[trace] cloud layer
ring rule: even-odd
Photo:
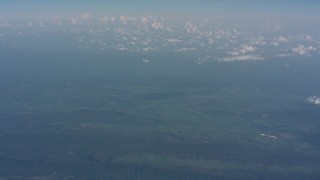
[[[150,16],[94,16],[90,13],[79,13],[74,16],[68,17],[58,17],[39,19],[14,20],[0,19],[0,28],[1,32],[0,41],[0,46],[17,48],[28,47],[53,49],[52,45],[57,44],[56,49],[59,50],[66,45],[65,41],[72,42],[66,44],[73,45],[82,50],[88,50],[92,49],[104,51],[109,51],[147,54],[160,52],[165,53],[173,53],[185,55],[198,61],[204,62],[213,60],[228,61],[253,61],[271,59],[288,58],[315,57],[320,55],[320,39],[318,34],[305,31],[290,33],[284,30],[285,25],[278,22],[266,21],[254,26],[249,24],[231,25],[225,22],[224,19],[208,18],[174,18]],[[23,35],[33,40],[28,41],[21,41]],[[56,39],[55,43],[51,43],[41,44],[40,41],[49,42],[53,39]],[[60,42],[59,37],[65,37]]]

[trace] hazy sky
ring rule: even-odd
[[[0,17],[28,17],[69,16],[78,13],[89,12],[95,15],[189,15],[194,16],[194,15],[242,17],[248,18],[253,17],[274,17],[297,18],[302,17],[317,18],[320,14],[320,2],[317,0],[272,0],[265,1],[259,0],[118,0],[114,1],[108,0],[92,0],[88,1],[72,0],[53,0],[49,1],[43,0],[2,0],[0,3]]]

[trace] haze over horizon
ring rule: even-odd
[[[283,180],[320,180],[320,70],[320,1],[278,0],[263,1],[259,0],[107,0],[84,1],[75,0],[2,0],[0,7],[0,179],[76,179],[138,180],[210,180],[214,179],[237,180],[276,179]]]
[[[65,16],[71,16],[80,13],[86,12],[97,16],[110,15],[140,16],[145,15],[172,16],[221,16],[235,18],[283,18],[289,20],[301,20],[301,18],[308,18],[315,20],[320,14],[318,8],[320,4],[319,1],[309,0],[305,1],[293,0],[292,1],[286,0],[278,1],[274,0],[270,1],[248,0],[229,0],[225,1],[217,0],[199,0],[201,1],[187,0],[184,1],[180,0],[140,0],[132,1],[126,0],[114,1],[106,0],[108,1],[98,0],[88,2],[71,0],[67,1],[57,0],[59,1],[46,1],[32,0],[28,1],[16,0],[7,1],[1,2],[0,13],[0,17],[42,17]]]

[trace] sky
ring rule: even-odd
[[[248,18],[259,17],[273,17],[296,18],[317,18],[320,14],[318,10],[320,6],[320,2],[315,0],[271,0],[267,1],[257,0],[119,0],[115,1],[107,0],[92,0],[88,1],[70,0],[53,0],[49,1],[43,0],[2,0],[0,3],[0,17],[39,17],[62,16],[70,16],[78,13],[89,12],[96,15],[156,15],[183,16],[187,15],[194,16],[223,16]]]

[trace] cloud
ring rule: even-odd
[[[294,55],[292,54],[279,54],[275,56],[277,57],[284,58],[289,57]]]
[[[242,44],[239,48],[233,51],[232,51],[228,53],[233,56],[238,56],[246,54],[253,52],[257,51],[255,50],[257,49],[253,46],[246,44]]]
[[[154,28],[156,30],[163,30],[164,28],[164,27],[160,22],[156,22],[151,25],[153,29]]]
[[[259,36],[255,38],[252,38],[251,42],[256,45],[266,45],[267,44],[266,39],[266,38],[262,36]]]
[[[212,57],[210,56],[207,56],[203,57],[198,57],[196,62],[197,64],[201,64],[204,63],[210,59],[212,59]]]
[[[194,26],[192,22],[189,21],[185,23],[184,27],[188,33],[197,33],[200,31],[197,29],[198,28]]]
[[[143,48],[142,51],[144,51],[144,52],[156,50],[158,48],[147,47],[145,48]]]
[[[70,18],[71,24],[75,25],[79,23],[77,19],[76,18],[72,18],[71,20]]]
[[[129,48],[121,47],[117,48],[116,49],[116,50],[125,51],[131,50]]]
[[[233,56],[225,57],[218,60],[228,62],[233,61],[248,61],[263,60],[264,58],[259,55],[236,55],[238,56]]]
[[[260,136],[269,137],[270,138],[277,139],[279,137],[275,136],[261,133]]]
[[[320,105],[320,97],[314,96],[312,96],[308,98],[307,101],[312,104],[319,105]]]
[[[123,16],[119,16],[121,17],[119,18],[121,23],[123,24],[127,24],[128,22],[128,18]]]
[[[57,30],[63,33],[73,34],[70,38],[80,43],[83,47],[116,49],[119,51],[132,51],[145,53],[147,52],[171,50],[173,52],[192,52],[201,53],[201,57],[210,56],[217,60],[226,61],[241,61],[260,60],[272,57],[280,57],[285,58],[305,55],[305,57],[320,56],[320,39],[315,35],[301,32],[297,33],[280,31],[270,33],[260,29],[256,26],[251,29],[244,26],[232,25],[224,24],[214,20],[206,20],[194,18],[184,18],[174,19],[149,16],[130,16],[126,15],[113,17],[111,16],[93,16],[89,13],[82,13],[74,16],[66,17],[55,17],[52,19],[34,19],[30,20],[29,26],[39,26],[42,22],[45,27],[38,28],[47,31]],[[29,20],[17,23],[9,21],[5,19],[0,19],[0,28],[8,26],[25,28]],[[4,42],[4,39],[0,37],[0,42]],[[76,25],[68,27],[71,23]],[[18,29],[16,34],[20,31],[24,29]],[[57,21],[61,24],[58,27]],[[119,43],[124,46],[118,46]],[[199,62],[203,62],[200,58]],[[77,39],[76,37],[82,37]]]
[[[280,35],[281,36],[279,36],[275,38],[274,39],[271,43],[272,44],[275,46],[279,46],[281,44],[290,42],[289,41],[289,39],[285,37]]]
[[[256,49],[256,48],[250,45],[247,45],[245,44],[241,46],[239,50],[239,51],[241,54],[245,54],[250,52],[254,52]]]
[[[290,41],[288,39],[282,36],[279,36],[276,40],[278,41],[276,42],[283,43],[287,43]]]
[[[99,22],[107,22],[111,19],[108,17],[100,17],[99,20]]]
[[[172,43],[178,43],[182,41],[183,40],[175,39],[166,39],[167,42]]]
[[[178,52],[182,52],[193,51],[197,49],[195,48],[179,48],[181,49],[176,49],[173,51]]]
[[[299,43],[298,47],[294,48],[292,48],[292,52],[296,54],[303,55],[311,55],[309,54],[313,51],[316,51],[317,49],[315,47],[311,46],[305,47],[304,45],[300,44]]]
[[[307,41],[314,41],[314,40],[310,35],[306,35],[304,39]]]
[[[147,24],[149,21],[150,20],[146,17],[141,17],[141,21],[143,24]]]
[[[147,59],[142,59],[142,62],[144,63],[148,63],[151,62]]]
[[[208,43],[210,44],[212,44],[216,41],[214,39],[210,38],[208,38]]]
[[[120,28],[115,29],[114,31],[120,34],[126,34],[126,33],[125,29],[118,27]]]

